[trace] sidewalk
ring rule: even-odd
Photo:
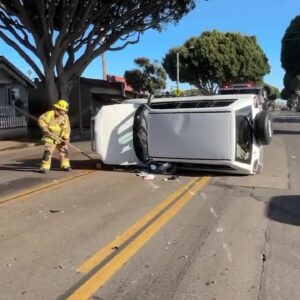
[[[21,139],[19,140],[4,140],[0,141],[0,151],[4,151],[17,149],[29,147],[35,146],[39,144],[39,141],[31,141],[23,139],[21,141]]]
[[[18,149],[24,148],[41,145],[41,141],[38,139],[31,139],[24,137],[20,138],[17,138],[13,140],[1,140],[0,143],[0,152],[3,151]],[[90,140],[90,131],[89,129],[85,129],[80,135],[80,133],[78,129],[73,129],[71,135],[71,142],[87,141]]]

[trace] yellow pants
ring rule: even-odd
[[[68,146],[64,144],[45,143],[45,148],[43,156],[41,165],[41,169],[48,170],[50,170],[51,166],[51,164],[52,156],[56,148],[59,152],[60,156],[60,160],[61,168],[70,168],[70,163],[68,155]]]

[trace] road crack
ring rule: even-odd
[[[268,221],[264,236],[265,237],[262,254],[261,257],[261,269],[259,279],[259,288],[257,298],[257,300],[263,299],[264,297],[263,293],[264,293],[265,274],[266,268],[266,262],[269,258],[267,254],[267,248],[269,239],[268,238],[269,234],[270,222]]]

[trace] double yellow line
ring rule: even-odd
[[[186,203],[190,201],[197,192],[207,184],[209,177],[202,177],[191,181],[187,184],[181,187],[138,221],[105,247],[81,265],[77,271],[83,273],[87,273],[92,271],[98,266],[102,264],[107,260],[109,261],[91,276],[81,285],[70,294],[68,295],[67,299],[72,300],[82,300],[87,299],[99,289],[109,279],[136,253],[159,231],[161,227],[165,225],[171,218],[175,216]],[[117,251],[121,247],[123,248],[110,259],[108,259],[110,255]],[[123,247],[124,243],[128,244]],[[131,238],[133,240],[128,243]]]
[[[55,180],[55,181],[44,184],[39,185],[33,188],[10,195],[6,197],[0,198],[0,204],[2,204],[13,200],[17,200],[22,199],[28,196],[30,196],[49,189],[59,186],[72,180],[74,180],[91,174],[97,171],[95,170],[90,170],[82,172],[78,174],[73,175],[59,179]]]

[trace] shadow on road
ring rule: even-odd
[[[266,211],[266,215],[269,219],[282,223],[293,225],[300,226],[300,195],[286,195],[282,196],[278,196],[271,198],[271,199],[268,206]]]
[[[14,160],[0,166],[0,171],[2,170],[7,171],[28,172],[39,172],[39,169],[41,160],[39,159],[25,159],[23,160]],[[72,169],[77,170],[92,170],[96,169],[96,161],[86,160],[71,160]],[[51,170],[56,171],[61,171],[60,164],[58,159],[54,158],[52,162]]]
[[[106,171],[110,171],[124,173],[135,173],[146,172],[150,174],[159,175],[164,175],[169,176],[174,179],[177,177],[206,177],[204,176],[213,177],[244,177],[249,175],[237,174],[233,174],[218,172],[208,172],[197,170],[188,170],[178,169],[174,172],[152,172],[149,168],[145,167],[129,166],[109,166],[105,165],[103,169],[100,170]]]
[[[296,118],[298,117],[295,118],[291,117],[273,117],[273,122],[276,123],[300,123],[300,117]]]
[[[71,158],[70,162],[73,170],[93,170],[110,171],[126,173],[134,173],[145,172],[149,173],[156,174],[156,172],[152,172],[147,166],[126,166],[104,165],[100,168],[100,160],[95,159],[93,160],[86,159],[80,160],[72,160]],[[41,159],[37,159],[27,158],[28,159],[9,160],[7,163],[0,165],[0,171],[25,172],[29,172],[34,173],[39,172],[40,162],[41,164]],[[213,170],[209,171],[203,171],[195,169],[182,169],[178,168],[175,172],[171,171],[157,172],[157,175],[169,175],[189,177],[202,177],[206,176],[213,177],[224,177],[228,176],[233,177],[244,177],[248,175],[236,174],[230,174],[222,171],[218,172]],[[62,171],[60,167],[60,163],[58,158],[54,157],[52,160],[51,171]]]
[[[300,133],[300,131],[288,130],[277,130],[277,129],[272,132],[277,135],[283,134],[281,135],[299,135]]]

